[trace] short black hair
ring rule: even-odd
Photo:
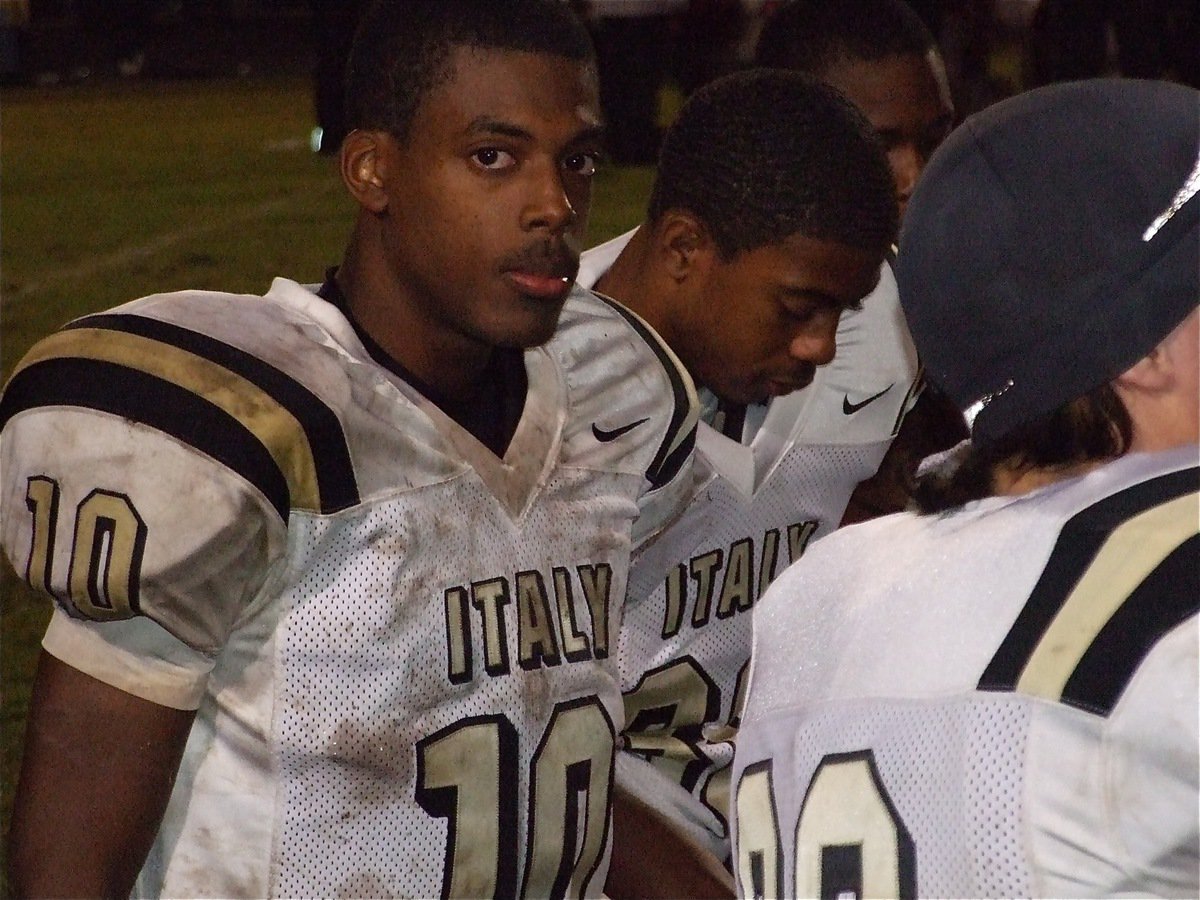
[[[348,129],[368,128],[386,131],[402,141],[407,140],[414,115],[428,91],[451,77],[450,58],[455,47],[550,54],[594,65],[594,50],[585,25],[563,0],[377,0],[362,15],[347,63],[345,104]]]
[[[833,65],[846,60],[873,61],[896,55],[924,56],[931,49],[937,50],[936,39],[918,14],[904,0],[792,0],[769,17],[763,27],[756,47],[755,64],[804,71],[819,77],[825,75]]]
[[[718,78],[698,90],[687,101],[664,137],[647,216],[653,224],[669,209],[687,210],[705,223],[724,259],[797,235],[846,244],[884,255],[895,239],[898,215],[893,179],[882,146],[864,115],[839,92],[809,75],[776,69],[751,69]]]

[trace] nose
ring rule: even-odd
[[[806,329],[793,337],[789,345],[789,354],[793,359],[818,365],[825,365],[833,360],[836,350],[836,340],[837,318],[834,316],[832,323]]]
[[[566,190],[561,171],[557,162],[548,162],[529,166],[530,183],[528,196],[522,211],[521,226],[526,231],[544,230],[556,234],[561,233],[576,221],[577,213]]]
[[[926,162],[925,157],[918,148],[911,144],[904,144],[892,149],[889,153],[889,161],[892,171],[895,186],[898,199],[903,202],[910,198]]]

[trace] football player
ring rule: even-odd
[[[697,493],[682,517],[650,542],[636,560],[618,651],[627,718],[625,750],[617,764],[621,782],[668,814],[672,823],[722,862],[728,857],[727,778],[741,682],[751,646],[750,611],[765,585],[815,538],[837,527],[854,486],[875,471],[910,401],[917,374],[915,353],[902,323],[893,278],[884,260],[894,238],[897,213],[886,159],[864,116],[834,89],[800,73],[762,69],[724,77],[702,88],[687,101],[665,138],[646,219],[637,229],[585,253],[579,279],[637,312],[667,341],[698,384],[703,418],[697,440]],[[649,841],[629,841],[618,817],[615,861],[625,849],[641,855]]]
[[[755,65],[806,71],[839,89],[862,110],[885,144],[902,218],[908,201],[931,154],[948,135],[954,124],[954,107],[944,62],[933,35],[913,9],[902,0],[790,0],[766,19],[755,50]]]
[[[1200,890],[1198,667],[1200,588],[1200,268],[1200,91],[1163,82],[1095,79],[1043,88],[1003,101],[967,120],[934,156],[908,210],[897,267],[902,303],[929,376],[972,421],[971,443],[921,476],[921,509],[840,530],[818,544],[776,582],[756,609],[752,674],[734,762],[738,891],[745,897],[818,896],[1090,897],[1196,896]]]
[[[755,64],[804,71],[835,86],[862,110],[885,144],[901,215],[930,155],[952,130],[956,116],[943,60],[934,37],[919,16],[904,0],[790,0],[767,18],[756,47]],[[935,389],[924,388],[917,398],[878,473],[857,488],[843,521],[851,522],[902,509],[910,500],[912,477],[921,458],[954,446],[968,435],[960,415]]]
[[[31,350],[7,385],[0,408],[0,538],[17,572],[58,605],[43,643],[11,829],[11,885],[21,896],[351,897],[597,896],[608,861],[614,741],[622,714],[615,653],[635,518],[648,530],[689,482],[696,395],[669,350],[634,316],[573,286],[589,205],[600,127],[595,65],[585,29],[559,0],[409,0],[375,5],[360,28],[348,69],[349,132],[340,152],[341,175],[359,210],[342,262],[319,287],[278,278],[263,297],[193,291],[155,295],[72,323]]]

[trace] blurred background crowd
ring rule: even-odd
[[[0,84],[41,87],[107,79],[215,77],[307,72],[314,82],[314,149],[329,152],[341,139],[339,72],[362,0],[0,0]],[[1109,74],[1177,80],[1200,88],[1200,4],[1193,0],[909,0],[940,43],[959,115],[965,116],[1007,95],[1053,81]],[[712,78],[749,63],[762,23],[788,0],[563,0],[576,6],[589,22],[601,61],[603,100],[610,123],[610,149],[617,164],[652,164],[660,131],[682,99]]]

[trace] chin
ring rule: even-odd
[[[769,401],[770,397],[765,387],[747,386],[743,388],[731,388],[723,390],[714,390],[713,392],[724,404],[745,405],[752,405],[763,404]]]
[[[509,327],[503,329],[503,334],[495,334],[492,341],[496,346],[508,348],[527,349],[545,344],[554,335],[558,325],[560,308],[552,317],[541,317],[521,323],[514,323]]]

